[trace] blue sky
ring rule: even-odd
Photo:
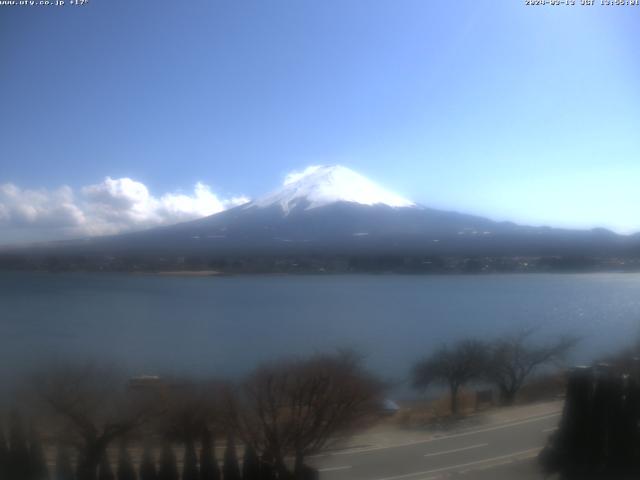
[[[623,232],[640,231],[640,151],[639,30],[640,7],[526,7],[520,0],[441,2],[402,0],[162,1],[92,0],[84,7],[0,7],[0,184],[4,186],[4,238],[16,241],[59,235],[54,214],[40,221],[11,211],[31,201],[50,204],[51,195],[65,205],[86,202],[87,193],[125,188],[116,182],[106,187],[103,179],[131,178],[147,189],[147,196],[159,202],[197,198],[193,185],[201,181],[208,193],[197,200],[202,203],[213,195],[224,209],[238,196],[256,197],[278,186],[287,172],[320,163],[341,163],[420,203],[526,223],[586,227],[601,225]],[[79,211],[65,214],[91,216],[97,211],[81,205]]]

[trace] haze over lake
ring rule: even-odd
[[[640,328],[640,274],[424,276],[380,275],[298,276],[248,276],[192,278],[121,274],[87,274],[5,273],[0,273],[0,370],[4,374],[18,374],[35,362],[56,357],[111,359],[141,375],[165,372],[235,376],[252,369],[258,362],[287,354],[305,353],[344,346],[355,347],[367,356],[368,365],[389,379],[404,380],[413,361],[443,343],[465,336],[485,338],[527,326],[537,326],[542,338],[569,332],[584,337],[571,360],[582,363],[610,350],[636,341]]]

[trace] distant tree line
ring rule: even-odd
[[[194,255],[135,253],[106,255],[94,254],[63,254],[51,252],[17,253],[0,253],[0,270],[41,270],[53,272],[80,271],[147,272],[170,271],[192,271],[213,270],[230,274],[255,273],[381,273],[388,272],[414,274],[423,274],[463,273],[467,274],[525,272],[640,271],[640,258],[633,256],[618,258],[569,255],[544,256],[534,255],[523,256],[498,254],[492,255],[429,254],[411,253],[402,254],[369,252],[328,254],[324,253],[229,255],[217,257],[210,254]]]
[[[25,423],[15,411],[8,416],[7,427],[0,425],[0,480],[304,480],[317,478],[318,473],[304,462],[307,457],[346,437],[375,418],[379,413],[384,385],[364,369],[360,358],[350,351],[287,360],[263,365],[240,384],[232,385],[224,382],[145,377],[125,382],[115,368],[97,365],[67,365],[51,366],[33,376],[23,407],[31,412],[30,421]],[[55,447],[55,459],[47,464],[42,441],[34,425],[41,425],[51,450]],[[220,462],[216,456],[216,438],[225,440],[225,450]]]
[[[436,383],[449,389],[451,414],[455,415],[459,413],[458,398],[460,389],[471,382],[480,382],[489,383],[497,387],[502,405],[513,405],[518,393],[526,382],[537,369],[561,360],[577,341],[576,337],[566,336],[545,344],[537,344],[532,341],[533,330],[526,330],[519,333],[498,338],[490,342],[485,342],[475,339],[463,339],[451,345],[444,345],[425,358],[414,365],[412,373],[413,384],[416,389],[423,390]]]

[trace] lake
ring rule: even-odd
[[[83,361],[90,357],[114,360],[138,374],[167,373],[213,374],[233,377],[247,372],[259,362],[282,355],[306,353],[347,346],[365,353],[369,367],[387,378],[400,381],[406,379],[412,363],[442,343],[467,336],[485,338],[531,326],[537,327],[540,336],[549,338],[569,331],[584,337],[571,361],[585,362],[608,351],[635,342],[640,331],[640,274],[548,274],[451,276],[367,275],[312,276],[163,277],[150,275],[63,273],[0,273],[0,374],[19,373],[41,360],[61,356]]]

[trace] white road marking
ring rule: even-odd
[[[547,433],[552,432],[558,429],[556,428],[558,427],[551,427],[553,428],[549,428],[542,430],[542,433]]]
[[[389,477],[380,478],[375,480],[397,480],[414,477],[426,475],[464,468],[502,460],[514,458],[523,455],[540,451],[542,447],[538,447],[529,449],[509,454],[471,462],[450,466],[419,472]],[[421,480],[427,480],[426,478]]]
[[[409,446],[429,443],[454,438],[456,438],[503,429],[553,418],[561,415],[561,411],[556,413],[534,417],[520,421],[498,425],[481,429],[470,431],[444,436],[392,445],[346,450],[325,454],[317,455],[314,457],[320,457],[340,455],[349,455],[396,448],[401,448]]]
[[[489,445],[488,443],[482,443],[484,444],[480,444],[464,447],[443,451],[425,454],[424,456],[426,457],[430,457],[442,455],[459,452],[473,449],[485,447]]]
[[[318,469],[319,472],[329,472],[334,471],[347,470],[352,468],[352,466],[339,466],[337,467],[330,467]]]

